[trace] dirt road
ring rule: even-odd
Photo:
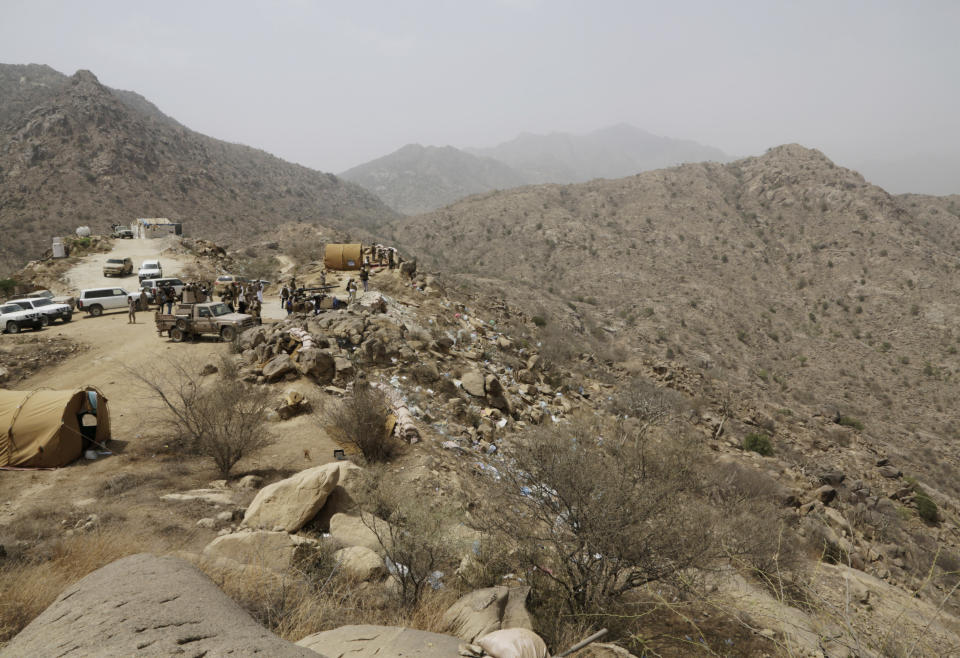
[[[131,394],[129,374],[123,375],[124,368],[142,373],[158,360],[158,356],[171,348],[165,339],[158,336],[154,327],[152,311],[137,313],[137,324],[128,324],[126,309],[119,309],[95,318],[81,312],[75,313],[73,322],[63,325],[58,323],[47,328],[45,332],[62,335],[90,347],[83,354],[56,367],[44,370],[18,386],[25,389],[44,387],[61,388],[90,385],[100,388],[110,400],[115,434],[127,434],[136,427],[136,407],[129,408]],[[87,288],[117,286],[134,293],[139,288],[136,271],[143,260],[159,258],[165,275],[176,276],[184,263],[163,250],[169,246],[171,238],[155,239],[116,240],[112,252],[85,257],[65,275],[68,287],[77,291]],[[107,258],[130,257],[134,262],[134,275],[125,277],[103,277],[102,268]],[[215,348],[215,343],[179,346],[179,352],[192,358],[207,358]]]

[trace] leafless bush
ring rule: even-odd
[[[145,388],[160,401],[163,411],[162,420],[169,430],[179,438],[188,452],[212,459],[222,477],[227,477],[232,469],[243,457],[254,454],[273,442],[266,432],[267,397],[239,379],[233,361],[223,358],[216,378],[202,378],[194,364],[171,359],[168,363],[169,375],[133,373]]]
[[[680,439],[654,448],[646,435],[626,431],[622,425],[605,427],[583,421],[562,432],[553,428],[537,431],[516,445],[509,464],[498,464],[500,479],[493,484],[498,497],[483,517],[484,528],[515,544],[521,568],[536,590],[553,591],[568,613],[576,615],[600,609],[627,593],[654,581],[669,579],[691,566],[703,566],[719,554],[715,533],[715,515],[702,501],[706,482],[688,443]]]
[[[361,505],[362,510],[376,510],[376,515],[372,512],[364,511],[360,514],[364,524],[373,532],[384,552],[394,576],[399,583],[401,604],[407,608],[416,605],[440,573],[450,569],[458,560],[458,542],[449,535],[448,529],[456,524],[451,516],[445,509],[432,507],[420,500],[399,495],[394,487],[380,486],[375,475],[368,481]]]
[[[390,413],[390,409],[382,392],[370,385],[362,379],[358,379],[354,384],[353,394],[339,402],[325,404],[320,413],[319,423],[336,442],[356,448],[367,462],[375,463],[390,460],[396,448],[396,444],[387,431],[387,424]]]

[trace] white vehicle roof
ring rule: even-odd
[[[81,292],[81,296],[83,296],[87,293],[97,291],[108,290],[112,291],[115,290],[119,290],[123,293],[130,294],[126,290],[122,288],[108,287],[102,287],[98,288],[83,289]]]

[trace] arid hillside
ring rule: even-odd
[[[233,240],[264,233],[275,223],[290,221],[318,222],[341,228],[367,226],[397,216],[374,195],[337,177],[286,162],[259,150],[213,139],[184,128],[136,93],[112,90],[100,84],[93,74],[83,70],[68,78],[45,66],[1,66],[0,71],[0,225],[6,237],[0,245],[0,272],[11,270],[48,249],[51,236],[65,234],[84,224],[99,232],[114,222],[128,222],[137,217],[165,217],[184,222],[186,231],[195,235]]]
[[[490,158],[478,157],[452,147],[425,147],[418,144],[409,144],[393,153],[343,172],[340,177],[362,186],[374,193],[392,208],[407,214],[416,214],[429,211],[447,205],[472,194],[522,186],[528,181],[505,164]]]
[[[849,417],[864,427],[856,434],[872,454],[896,454],[937,485],[953,489],[960,452],[960,431],[953,408],[960,369],[957,290],[960,285],[960,223],[955,202],[927,197],[893,197],[850,170],[837,167],[819,151],[787,144],[764,155],[727,164],[693,164],[612,181],[529,187],[479,197],[394,225],[396,237],[422,253],[441,269],[458,271],[526,304],[565,343],[593,344],[611,364],[654,359],[680,363],[721,386],[723,394],[748,401],[778,421],[773,442],[798,461],[815,460],[836,441],[820,431],[805,432],[797,416]],[[842,452],[824,461],[843,460]]]

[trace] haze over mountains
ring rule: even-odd
[[[443,148],[408,145],[393,153],[343,172],[341,176],[372,191],[393,208],[405,214],[415,214],[436,209],[468,195],[529,184],[581,182],[597,178],[620,178],[648,170],[690,162],[730,160],[728,156],[718,149],[689,141],[656,136],[627,124],[620,124],[584,135],[555,132],[542,135],[525,133],[510,141],[488,148],[470,148],[459,150],[449,146]]]
[[[88,225],[101,232],[114,222],[128,223],[137,217],[167,217],[185,222],[186,231],[212,238],[248,239],[269,231],[271,224],[289,221],[323,222],[333,228],[370,226],[396,216],[376,197],[362,188],[329,175],[283,161],[260,150],[209,138],[180,125],[138,94],[106,88],[87,70],[67,77],[44,65],[0,65],[0,228],[5,234],[0,246],[0,271],[8,271],[48,249],[51,236],[70,234],[77,226]]]

